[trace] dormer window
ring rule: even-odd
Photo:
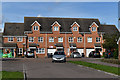
[[[54,26],[54,31],[58,31],[58,26]]]
[[[34,26],[33,28],[35,31],[38,30],[38,26]]]
[[[73,27],[73,31],[78,31],[78,27]]]
[[[92,27],[92,31],[96,31],[96,27]]]

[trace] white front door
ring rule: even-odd
[[[92,51],[94,51],[94,49],[86,49],[86,57],[89,57],[89,53]]]

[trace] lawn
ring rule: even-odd
[[[118,75],[120,75],[120,68],[116,67],[113,67],[99,64],[92,63],[81,61],[68,61],[71,63],[82,65],[88,67],[100,70],[111,73]]]
[[[2,71],[2,80],[23,80],[24,76],[22,72],[14,72]]]

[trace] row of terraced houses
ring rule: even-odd
[[[24,56],[24,52],[27,51],[34,51],[34,54],[38,57],[46,57],[48,52],[53,54],[56,51],[64,51],[68,58],[73,51],[77,51],[81,54],[82,53],[84,53],[87,58],[89,54],[89,53],[96,50],[100,51],[101,55],[105,52],[105,50],[102,45],[104,42],[104,40],[103,35],[108,34],[113,35],[111,34],[119,33],[119,32],[115,25],[101,25],[98,19],[80,18],[62,18],[44,17],[24,17],[24,23],[5,23],[4,27],[3,38],[3,53],[6,54],[8,50],[12,52],[14,57]]]

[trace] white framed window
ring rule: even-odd
[[[73,37],[69,37],[68,40],[68,42],[74,42]]]
[[[33,29],[34,30],[38,30],[38,26],[34,26]]]
[[[58,42],[63,42],[63,37],[58,37]]]
[[[82,37],[78,37],[77,40],[77,42],[82,42]]]
[[[49,42],[54,42],[54,38],[53,37],[49,37]]]
[[[73,31],[78,31],[78,27],[73,27]]]
[[[56,26],[54,26],[54,31],[58,31],[58,27]]]
[[[21,37],[17,37],[17,42],[22,42],[23,40],[23,38]]]
[[[34,37],[28,37],[29,42],[34,42]]]
[[[92,42],[92,37],[88,37],[87,40],[87,42]]]
[[[43,42],[43,37],[38,37],[38,42]]]
[[[36,53],[41,54],[45,54],[45,48],[37,48]]]
[[[96,31],[96,27],[92,27],[92,31]]]
[[[100,37],[96,37],[96,42],[100,42]]]
[[[8,37],[8,42],[13,42],[13,37]]]
[[[22,48],[18,48],[18,54],[22,54],[23,50]]]

